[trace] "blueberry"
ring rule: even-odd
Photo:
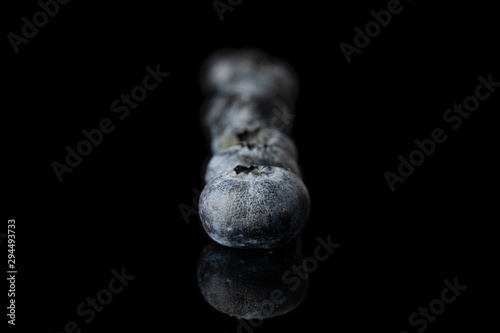
[[[228,132],[249,127],[255,128],[260,127],[276,128],[288,134],[292,131],[292,126],[277,126],[281,125],[279,117],[281,110],[286,108],[293,114],[293,109],[280,99],[263,97],[227,96],[214,96],[208,100],[202,108],[201,113],[201,122],[209,138],[213,141]],[[293,124],[290,121],[289,125]]]
[[[280,97],[291,103],[295,101],[299,88],[297,75],[290,65],[280,59],[274,58],[261,51],[253,49],[247,49],[237,50],[227,49],[216,52],[210,56],[206,62],[202,67],[201,74],[201,84],[206,94],[231,94],[255,96],[271,96]]]
[[[213,152],[218,152],[232,146],[244,144],[252,146],[259,146],[276,147],[288,153],[292,158],[297,159],[298,155],[296,147],[292,139],[287,135],[279,130],[275,129],[276,128],[263,127],[258,124],[253,124],[239,129],[229,128],[213,140],[212,139],[211,148]]]
[[[219,50],[210,55],[204,63],[200,71],[200,78],[201,86],[205,93],[209,94],[215,90],[222,88],[238,76],[243,76],[247,75],[255,68],[257,64],[269,57],[263,51],[250,48],[236,50],[232,49],[225,49]]]
[[[293,172],[276,166],[261,166],[241,165],[232,170],[218,173],[204,188],[199,198],[199,213],[202,224],[208,235],[219,244],[236,248],[253,248],[270,249],[282,246],[294,238],[305,224],[309,213],[310,201],[308,191],[299,176]]]
[[[289,286],[282,281],[283,274],[294,266],[301,266],[301,257],[295,253],[290,248],[286,247],[271,251],[267,250],[250,250],[232,249],[212,243],[203,249],[197,267],[197,280],[200,291],[204,299],[219,312],[245,319],[261,319],[270,318],[290,312],[298,306],[306,296],[308,288],[308,280],[303,280],[293,292]]]
[[[264,165],[275,166],[288,169],[297,174],[300,175],[299,167],[294,157],[289,154],[284,150],[276,146],[272,146],[245,144],[232,146],[213,155],[209,161],[205,173],[205,182],[207,183],[219,173],[221,172],[233,170],[237,165]]]

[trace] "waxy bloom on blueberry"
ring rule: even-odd
[[[205,174],[205,182],[209,182],[213,178],[220,172],[229,171],[240,165],[264,165],[275,166],[290,170],[300,176],[300,171],[295,159],[284,150],[274,146],[254,146],[250,144],[240,144],[242,145],[232,146],[212,156],[212,157],[208,163]]]
[[[299,89],[297,75],[291,66],[282,60],[271,57],[260,50],[250,49],[233,50],[232,48],[218,51],[211,55],[205,63],[201,71],[201,84],[206,94],[211,94],[261,96],[269,96],[282,98],[290,104],[294,103]]]
[[[299,176],[288,170],[273,166],[247,166],[239,165],[232,170],[220,173],[207,184],[200,195],[199,208],[200,219],[205,230],[212,239],[223,245],[236,248],[258,248],[269,249],[282,246],[294,238],[305,225],[309,212],[310,201],[308,191]]]

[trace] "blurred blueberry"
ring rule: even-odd
[[[284,127],[280,118],[283,109],[288,109],[290,114],[294,111],[280,99],[272,98],[253,97],[237,96],[231,95],[229,96],[215,96],[207,100],[201,111],[201,119],[202,125],[211,141],[215,141],[229,131],[240,130],[246,128],[260,128],[265,127],[280,130],[290,135],[292,128],[293,122],[289,121]]]
[[[274,128],[263,127],[256,124],[255,124],[241,128],[229,128],[212,141],[211,148],[214,153],[236,145],[246,144],[252,146],[259,146],[276,147],[288,153],[292,158],[297,159],[298,155],[295,144],[289,136],[282,132]]]
[[[247,48],[238,50],[232,49],[228,49],[220,50],[212,54],[203,65],[201,71],[201,84],[202,88],[206,94],[232,94],[254,96],[279,97],[285,100],[290,104],[294,102],[297,96],[299,88],[297,75],[291,66],[282,60],[270,56],[259,50]]]
[[[286,151],[276,146],[256,146],[249,144],[242,144],[238,145],[232,146],[213,155],[209,161],[205,173],[205,182],[207,183],[219,173],[232,170],[239,165],[264,165],[280,167],[285,169],[289,169],[293,172],[300,176],[300,170],[295,158]]]

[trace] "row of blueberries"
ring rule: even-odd
[[[302,180],[297,160],[297,150],[290,136],[292,122],[287,120],[287,126],[278,126],[277,110],[292,111],[299,89],[297,75],[287,63],[254,49],[225,49],[212,54],[201,68],[201,86],[207,97],[201,112],[202,125],[210,141],[211,157],[205,171],[205,186],[199,198],[199,213],[202,224],[208,235],[219,244],[236,248],[262,248],[267,249],[280,247],[292,240],[305,225],[309,212],[309,194]]]

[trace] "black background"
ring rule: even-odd
[[[188,225],[179,211],[179,204],[193,205],[193,188],[202,189],[201,168],[208,155],[208,144],[197,119],[204,97],[199,86],[199,66],[210,53],[222,47],[258,47],[289,62],[298,72],[301,86],[293,132],[311,201],[311,216],[301,236],[303,255],[312,255],[318,237],[330,236],[342,246],[310,276],[308,294],[297,310],[265,322],[253,330],[261,332],[303,330],[417,332],[408,323],[408,316],[440,295],[444,279],[457,280],[469,288],[425,330],[429,332],[453,332],[466,327],[479,330],[488,327],[497,311],[486,303],[495,285],[486,278],[496,262],[491,259],[495,243],[493,232],[498,196],[496,191],[498,123],[492,119],[498,108],[498,92],[492,94],[455,132],[442,122],[443,112],[474,92],[479,74],[500,81],[498,42],[499,22],[492,4],[450,2],[439,7],[431,1],[402,1],[403,9],[348,65],[338,45],[343,41],[353,45],[354,26],[362,27],[371,20],[370,11],[385,9],[388,1],[318,3],[245,0],[220,20],[211,1],[165,3],[146,1],[108,3],[73,1],[60,7],[59,13],[15,54],[6,36],[3,45],[5,71],[3,91],[4,177],[4,221],[13,217],[17,224],[17,331],[33,327],[42,332],[61,332],[68,321],[78,321],[83,332],[183,329],[187,331],[236,332],[237,320],[211,309],[201,296],[196,283],[196,260],[207,243],[196,215],[191,216]],[[383,176],[385,170],[396,172],[399,155],[407,156],[415,147],[413,140],[428,138],[435,127],[445,128],[448,139],[392,194]],[[50,163],[64,161],[66,144],[74,147],[83,138],[81,130],[95,128],[102,118],[110,117],[117,128],[59,184]],[[146,66],[157,66],[171,74],[122,122],[110,110],[111,102],[142,82]],[[137,276],[89,325],[75,313],[76,306],[108,285],[112,268]],[[40,8],[34,0],[3,6],[4,37],[11,31],[20,34],[22,16],[30,17]]]

